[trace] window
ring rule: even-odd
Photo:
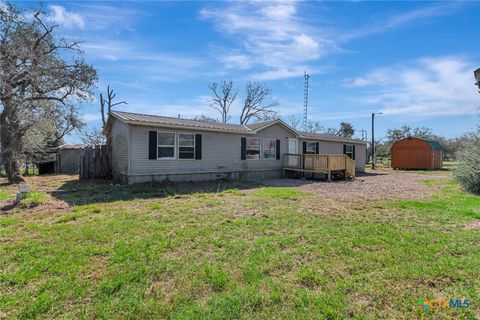
[[[307,140],[306,145],[306,154],[316,154],[316,142],[308,142]]]
[[[276,140],[270,139],[264,139],[263,142],[263,158],[266,159],[276,159]]]
[[[256,160],[260,159],[260,152],[261,146],[260,139],[246,139],[246,159],[251,160]]]
[[[175,157],[175,138],[176,136],[174,132],[159,132],[157,133],[158,143],[158,148],[157,158],[160,159],[174,159]]]
[[[352,160],[353,158],[353,145],[345,145],[345,154],[349,156]]]
[[[194,159],[195,157],[195,135],[193,134],[182,134],[180,133],[178,138],[179,152],[179,159]]]

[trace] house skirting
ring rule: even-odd
[[[190,182],[209,181],[228,180],[251,181],[255,181],[273,178],[277,178],[281,177],[281,172],[280,168],[275,170],[238,171],[222,172],[211,172],[189,173],[185,173],[142,175],[122,175],[121,180],[122,183],[132,184],[143,183],[160,183],[169,181],[170,182]]]

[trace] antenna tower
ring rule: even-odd
[[[303,122],[303,129],[306,130],[307,128],[307,120],[308,102],[308,84],[310,75],[305,72],[304,73],[304,103]]]

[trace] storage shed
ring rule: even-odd
[[[398,141],[393,144],[391,148],[391,167],[395,169],[440,169],[443,165],[443,153],[441,145],[436,141],[422,139],[414,137],[410,137]]]

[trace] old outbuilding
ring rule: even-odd
[[[408,137],[394,143],[391,148],[391,167],[395,169],[440,169],[443,165],[443,153],[441,145],[437,141],[422,139],[414,137]]]

